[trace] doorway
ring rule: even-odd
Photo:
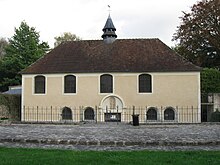
[[[117,96],[112,95],[105,97],[101,103],[102,109],[102,113],[104,118],[102,118],[102,121],[109,122],[121,122],[122,120],[123,113],[122,115],[123,108],[123,104],[122,100]]]

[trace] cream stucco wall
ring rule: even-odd
[[[103,74],[74,74],[76,77],[77,86],[76,89],[76,94],[64,94],[63,88],[64,76],[68,74],[45,74],[46,80],[46,94],[34,94],[34,77],[37,75],[22,75],[22,110],[25,107],[31,109],[31,107],[45,107],[43,108],[57,107],[61,108],[66,106],[69,107],[75,107],[77,110],[73,113],[80,113],[80,107],[90,107],[98,109],[99,112],[102,113],[102,104],[103,100],[109,96],[117,96],[122,102],[124,110],[125,109],[132,106],[139,107],[165,107],[169,106],[174,107],[178,106],[181,107],[197,107],[197,111],[200,112],[200,72],[186,72],[160,73],[149,73],[152,77],[152,93],[138,93],[138,75],[142,73],[110,73],[113,77],[113,93],[109,94],[103,94],[99,92],[100,80],[100,76]],[[55,116],[54,120],[59,118],[59,116]]]

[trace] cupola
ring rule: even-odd
[[[115,33],[116,29],[114,26],[113,22],[110,16],[110,13],[108,17],[108,18],[104,27],[102,30],[104,32],[102,36],[103,39],[105,43],[112,43],[116,40],[117,36]]]

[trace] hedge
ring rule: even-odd
[[[5,109],[6,112],[8,110],[9,115],[9,119],[12,120],[20,121],[21,117],[21,95],[14,95],[4,94],[0,94],[0,106],[2,106],[2,105],[8,109]]]

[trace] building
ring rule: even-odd
[[[17,95],[21,95],[22,91],[21,93],[22,89],[20,85],[17,86],[9,86],[9,90],[5,92],[2,93],[4,94]]]
[[[200,105],[200,68],[187,61],[180,56],[158,39],[118,39],[115,33],[116,29],[113,24],[111,17],[109,16],[103,29],[102,40],[86,40],[63,43],[30,66],[22,72],[22,121],[43,121],[54,122],[71,121],[75,122],[93,120],[100,122],[109,121],[131,122],[132,118],[131,114],[139,114],[140,123],[151,122],[191,122],[196,123],[201,122]]]

